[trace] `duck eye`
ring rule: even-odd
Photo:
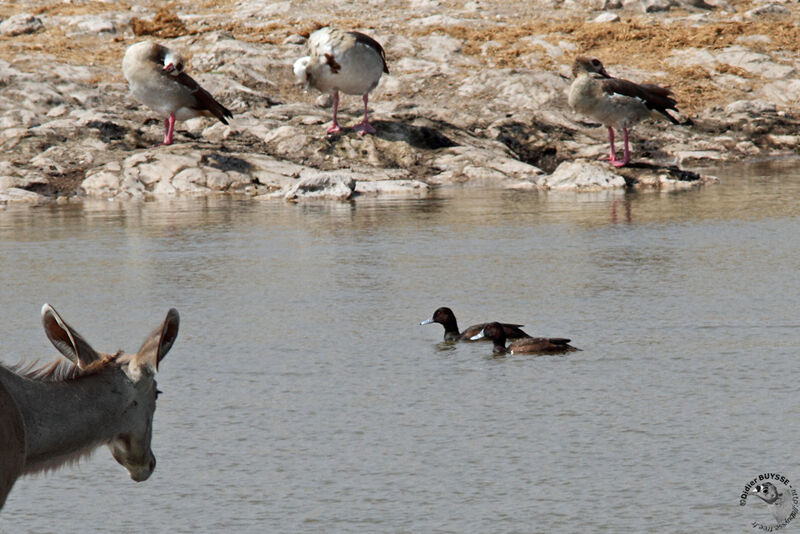
[[[598,66],[600,65],[600,61],[598,59],[594,59],[593,58],[592,63],[594,66]]]

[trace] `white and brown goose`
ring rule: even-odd
[[[175,121],[203,116],[216,117],[224,124],[228,124],[227,118],[232,118],[232,113],[216,100],[192,78],[184,72],[184,62],[180,54],[162,45],[149,41],[143,41],[130,46],[127,50],[123,59],[122,66],[124,76],[128,82],[133,97],[150,108],[164,118],[165,132],[163,145],[170,145],[173,141]]]
[[[671,90],[654,84],[640,84],[610,76],[599,59],[580,56],[575,59],[572,70],[575,78],[570,88],[568,100],[572,108],[600,122],[608,128],[610,148],[609,162],[616,167],[624,166],[630,161],[629,130],[632,126],[644,119],[655,117],[665,117],[675,124],[679,124],[678,120],[670,114],[668,110],[678,111],[676,107],[677,101],[673,99]],[[624,145],[623,160],[617,160],[614,147],[614,127],[622,130]]]
[[[324,93],[331,93],[333,100],[333,124],[327,129],[327,133],[336,133],[341,130],[337,118],[340,91],[347,94],[362,95],[364,106],[364,118],[353,129],[362,135],[367,133],[374,134],[376,130],[368,121],[368,95],[378,84],[383,73],[389,73],[384,49],[376,40],[362,33],[354,31],[345,31],[329,27],[325,27],[313,32],[309,37],[307,44],[309,55],[302,57],[295,61],[293,68],[296,79],[307,87],[312,86]]]

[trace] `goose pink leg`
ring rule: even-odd
[[[337,120],[339,100],[339,95],[338,90],[333,92],[333,116],[332,125],[325,132],[329,134],[335,133],[339,133],[341,129],[339,125]]]
[[[175,117],[174,113],[168,116],[164,121],[165,129],[165,135],[164,140],[160,145],[171,145],[173,142],[174,131],[175,121]]]
[[[608,160],[610,163],[614,164],[616,161],[615,148],[614,144],[615,138],[613,127],[607,126],[608,130],[610,149]]]
[[[622,131],[623,133],[624,150],[623,157],[622,161],[615,161],[611,162],[613,166],[617,167],[621,167],[629,163],[630,159],[629,138],[629,134],[627,128],[623,127]]]
[[[626,127],[622,128],[624,146],[623,159],[618,161],[616,158],[614,142],[614,132],[613,127],[609,126],[608,129],[609,137],[610,151],[608,160],[610,164],[616,167],[621,167],[630,162],[629,133]]]
[[[369,94],[365,93],[362,98],[364,103],[364,119],[352,129],[357,132],[361,135],[370,134],[375,134],[376,132],[375,128],[369,123],[368,118],[368,95]]]

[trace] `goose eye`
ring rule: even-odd
[[[176,66],[176,70],[178,71],[182,71],[183,69],[183,64],[179,62]]]
[[[600,66],[601,62],[599,60],[595,59],[593,59],[592,62],[593,65],[596,66]]]

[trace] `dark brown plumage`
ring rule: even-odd
[[[432,318],[420,323],[422,325],[436,323],[442,324],[445,330],[444,337],[444,341],[471,341],[471,338],[481,332],[488,323],[483,323],[470,326],[462,332],[459,331],[455,316],[451,309],[447,307],[440,307],[434,313]],[[530,336],[520,329],[523,325],[503,323],[494,323],[503,326],[505,338],[512,339],[528,337]]]
[[[649,110],[658,112],[666,117],[674,124],[681,124],[678,120],[670,114],[667,110],[673,110],[677,112],[677,101],[671,97],[672,93],[671,89],[652,84],[639,84],[623,79],[614,78],[607,74],[608,78],[602,81],[603,91],[608,94],[615,94],[640,99]]]
[[[227,118],[233,118],[232,113],[214,98],[209,92],[204,89],[192,78],[184,72],[181,72],[173,78],[183,86],[189,89],[196,101],[192,108],[198,111],[206,111],[218,119],[224,124],[228,124]]]
[[[568,344],[571,339],[563,338],[559,338],[525,337],[513,342],[506,348],[505,343],[507,338],[502,324],[496,323],[490,323],[485,326],[480,333],[475,336],[478,339],[485,338],[493,341],[493,352],[496,354],[554,354],[580,350]]]

